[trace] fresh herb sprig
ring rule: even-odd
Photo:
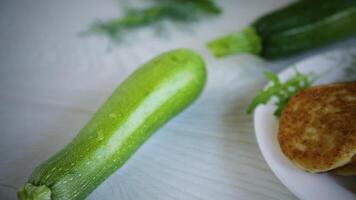
[[[290,98],[298,92],[311,85],[313,81],[309,76],[296,71],[294,76],[289,79],[286,82],[282,83],[277,75],[271,72],[266,71],[264,74],[267,79],[271,81],[271,84],[266,88],[262,90],[254,97],[247,110],[247,113],[250,114],[253,112],[258,105],[268,103],[274,96],[276,99],[275,104],[277,108],[274,113],[275,116],[279,117],[284,108],[287,104]]]
[[[217,15],[221,13],[221,10],[213,0],[155,0],[155,3],[151,6],[146,8],[140,9],[130,9],[124,16],[113,19],[107,21],[103,21],[95,23],[86,33],[95,33],[104,34],[108,36],[112,39],[118,40],[123,36],[125,32],[156,23],[162,21],[166,19],[172,21],[183,22],[187,22],[194,21],[203,17],[206,17],[210,15]]]

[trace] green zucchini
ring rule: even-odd
[[[208,43],[208,47],[213,54],[217,57],[222,57],[233,54],[242,53],[248,53],[258,55],[267,59],[273,59],[285,57],[322,46],[336,41],[356,35],[356,0],[300,0],[288,6],[261,17],[257,19],[254,23],[241,32],[233,33],[212,41]]]
[[[18,192],[18,199],[23,200],[76,200],[83,199],[88,195],[102,182],[125,163],[133,154],[151,135],[155,131],[171,118],[180,112],[195,100],[201,92],[204,86],[206,78],[206,71],[204,62],[199,55],[190,50],[184,49],[178,49],[162,54],[145,64],[137,70],[119,86],[72,141],[68,145],[35,169],[28,181]]]

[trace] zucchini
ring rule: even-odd
[[[162,54],[145,64],[137,70],[117,88],[72,141],[68,145],[35,169],[28,181],[18,190],[18,199],[23,200],[76,200],[83,199],[88,195],[101,183],[125,163],[133,154],[151,135],[155,131],[171,118],[180,112],[195,100],[201,92],[204,86],[206,78],[205,63],[199,55],[190,50],[184,49],[178,49]]]
[[[233,33],[212,41],[208,43],[208,47],[214,56],[218,57],[222,57],[233,54],[242,53],[248,53],[258,55],[267,59],[275,59],[285,57],[322,46],[336,41],[356,35],[356,0],[300,0],[288,6],[261,17],[248,27],[241,32]]]

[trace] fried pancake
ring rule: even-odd
[[[341,83],[337,84],[331,84],[308,88],[298,93],[291,98],[281,115],[278,133],[278,139],[282,152],[295,164],[306,171],[314,173],[327,171],[344,165],[350,162],[352,158],[356,153],[356,83]]]
[[[356,156],[354,156],[351,162],[343,166],[337,168],[331,171],[334,173],[338,175],[345,176],[356,176]]]

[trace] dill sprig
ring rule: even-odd
[[[276,109],[274,113],[275,116],[279,117],[284,108],[287,104],[290,98],[298,92],[311,85],[314,80],[312,80],[306,75],[301,73],[296,70],[295,75],[288,80],[286,82],[282,83],[277,75],[271,72],[266,71],[264,74],[267,79],[271,81],[271,84],[261,91],[254,97],[247,110],[247,113],[250,114],[254,111],[257,106],[261,104],[267,104],[274,96],[277,100],[273,103],[276,105]]]
[[[154,5],[146,8],[140,9],[132,9],[128,10],[124,16],[109,20],[105,21],[101,21],[94,23],[91,27],[86,33],[95,33],[104,34],[115,40],[120,39],[124,34],[124,32],[129,31],[156,23],[168,19],[166,20],[181,22],[187,22],[194,21],[207,16],[212,15],[216,15],[220,14],[221,10],[215,3],[214,0],[156,0]]]

